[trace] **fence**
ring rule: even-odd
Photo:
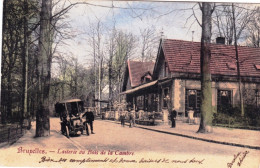
[[[24,135],[25,131],[25,130],[22,125],[16,124],[11,124],[13,125],[1,126],[0,129],[0,144],[2,143],[6,143],[11,144],[15,142],[21,137]]]

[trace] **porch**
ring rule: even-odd
[[[171,123],[168,119],[169,115],[169,110],[171,110],[174,105],[174,79],[170,78],[164,78],[162,79],[147,83],[121,93],[120,95],[123,96],[126,101],[127,106],[125,110],[134,111],[135,115],[135,122],[145,125],[167,125]],[[196,111],[189,110],[191,112],[186,112],[178,111],[177,120],[183,122],[194,124],[199,124],[199,119]],[[115,114],[111,114],[114,112],[110,112],[110,116],[114,116],[116,121],[119,117],[119,112],[115,112]],[[187,104],[186,107],[187,109]]]

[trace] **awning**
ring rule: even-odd
[[[171,77],[169,80],[169,78],[165,78],[165,79],[159,81],[158,84],[159,85],[164,85],[172,82],[172,81]]]
[[[109,100],[104,100],[95,99],[92,101],[96,102],[107,103],[109,103]]]
[[[133,89],[128,90],[124,92],[121,92],[120,95],[133,93],[137,91],[139,91],[143,89],[148,88],[157,84],[158,82],[158,80],[151,82],[137,87]]]

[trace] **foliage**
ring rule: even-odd
[[[238,107],[227,106],[225,107],[222,106],[218,107],[218,113],[221,113],[226,114],[230,116],[233,116],[238,115],[242,112],[240,112],[240,108]]]
[[[218,109],[218,113],[215,113],[214,115],[213,124],[215,125],[222,124],[227,125],[231,127],[237,127],[246,128],[251,126],[256,127],[260,127],[260,109],[256,107],[251,105],[247,105],[245,108],[245,116],[243,117],[241,117],[241,113],[239,108],[237,107],[233,107]]]
[[[60,63],[59,70],[58,68],[59,71],[57,75],[51,79],[51,85],[50,98],[51,102],[55,102],[60,101],[65,99],[78,98],[82,98],[80,99],[85,100],[89,97],[91,97],[94,89],[94,77],[93,70],[84,68],[83,65],[79,64],[78,60],[72,57],[67,57],[69,58],[64,59],[66,58],[59,59],[55,58],[56,61]]]
[[[28,48],[29,66],[32,65],[28,73],[30,76],[28,81],[30,90],[28,92],[29,96],[33,94],[33,85],[35,82],[34,77],[35,71],[35,53],[37,53],[37,49],[35,47],[34,39],[37,38],[33,32],[37,30],[38,24],[38,19],[39,14],[38,9],[38,1],[32,0],[26,0],[21,1],[15,0],[9,1],[5,0],[3,6],[3,35],[2,58],[2,62],[1,69],[2,74],[1,91],[1,99],[2,122],[6,122],[4,120],[8,118],[18,118],[22,116],[23,104],[23,79],[24,81],[23,73],[24,59],[25,55],[24,50],[25,43],[24,39],[27,37],[28,44],[30,44]],[[31,105],[29,109],[33,107],[34,101],[26,102]]]

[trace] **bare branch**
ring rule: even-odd
[[[194,9],[192,9],[193,13],[193,15],[195,18],[197,22],[200,26],[201,28],[202,26],[197,17],[196,16],[195,11],[194,13]]]

